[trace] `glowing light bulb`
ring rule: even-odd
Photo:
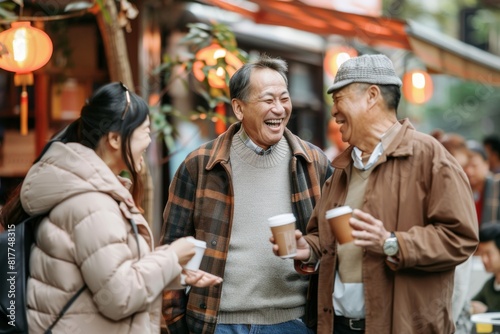
[[[217,50],[214,53],[214,59],[217,59],[222,58],[226,56],[226,50],[222,48]]]
[[[340,52],[337,56],[336,58],[336,62],[337,68],[341,66],[344,62],[351,58],[351,56],[346,52]]]
[[[412,78],[412,83],[415,88],[422,89],[424,88],[426,83],[425,76],[421,73],[413,73]]]
[[[25,61],[27,57],[27,48],[28,50],[27,42],[26,29],[22,28],[17,30],[14,35],[14,38],[12,43],[13,47],[14,60],[17,62],[21,63]]]

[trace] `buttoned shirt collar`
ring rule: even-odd
[[[236,134],[238,138],[240,138],[245,145],[259,155],[266,155],[271,153],[274,146],[274,145],[265,150],[254,143],[246,133],[242,125],[241,127],[237,134]]]
[[[373,151],[366,165],[363,163],[362,156],[362,151],[355,147],[353,149],[351,155],[354,163],[354,167],[361,170],[367,170],[374,166],[384,151],[384,147],[388,147],[401,127],[402,126],[399,122],[395,122],[382,136],[380,142],[376,146]]]

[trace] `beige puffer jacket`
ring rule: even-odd
[[[153,237],[147,223],[137,209],[130,193],[120,180],[92,150],[75,143],[63,144],[56,141],[39,162],[31,168],[22,186],[21,199],[24,209],[31,215],[51,211],[38,228],[30,264],[31,276],[28,281],[28,317],[30,333],[42,333],[49,327],[68,300],[85,284],[88,288],[80,295],[54,329],[53,333],[76,334],[80,333],[111,334],[138,333],[143,334],[160,332],[161,296],[163,289],[181,288],[180,281],[181,267],[178,263],[177,255],[166,246],[153,252]],[[140,260],[134,233],[128,218],[133,218],[138,227],[139,235]]]

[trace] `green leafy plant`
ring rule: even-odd
[[[232,66],[225,57],[217,58],[215,64],[208,64],[205,60],[197,58],[197,52],[213,44],[217,44],[245,64],[249,56],[242,50],[237,47],[236,39],[234,34],[227,25],[219,23],[206,24],[202,23],[187,24],[189,31],[187,35],[180,41],[180,45],[186,49],[187,53],[177,56],[164,55],[162,62],[153,74],[165,76],[166,87],[164,93],[168,92],[171,85],[180,83],[192,90],[204,99],[206,105],[197,105],[191,112],[182,112],[170,104],[165,104],[157,108],[152,108],[151,117],[153,130],[164,142],[170,153],[176,151],[175,142],[176,133],[174,123],[176,119],[191,121],[196,119],[211,121],[221,120],[226,123],[234,121],[215,111],[216,107],[224,103],[230,103],[228,86],[230,77],[230,73],[226,70],[224,74],[225,87],[213,87],[209,79],[209,73],[221,68],[227,69]],[[193,72],[195,67],[200,71],[200,66],[204,77],[201,81],[194,78]]]
[[[13,2],[1,2],[0,0],[0,17],[5,18],[13,18],[17,15],[14,12],[15,9],[17,5]]]

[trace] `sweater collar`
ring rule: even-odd
[[[226,131],[214,140],[209,153],[210,157],[205,168],[208,170],[212,169],[217,163],[225,164],[229,163],[229,158],[232,139],[241,127],[241,122],[236,122],[229,127]],[[285,127],[284,136],[292,152],[292,155],[296,157],[300,156],[304,158],[308,163],[312,163],[314,160],[307,151],[305,147],[304,148],[305,142],[301,141],[289,130]]]
[[[244,144],[247,147],[253,151],[258,155],[267,155],[271,153],[275,145],[270,146],[269,148],[265,150],[253,142],[246,132],[243,127],[240,127],[240,130],[236,133],[235,137],[239,138]]]

